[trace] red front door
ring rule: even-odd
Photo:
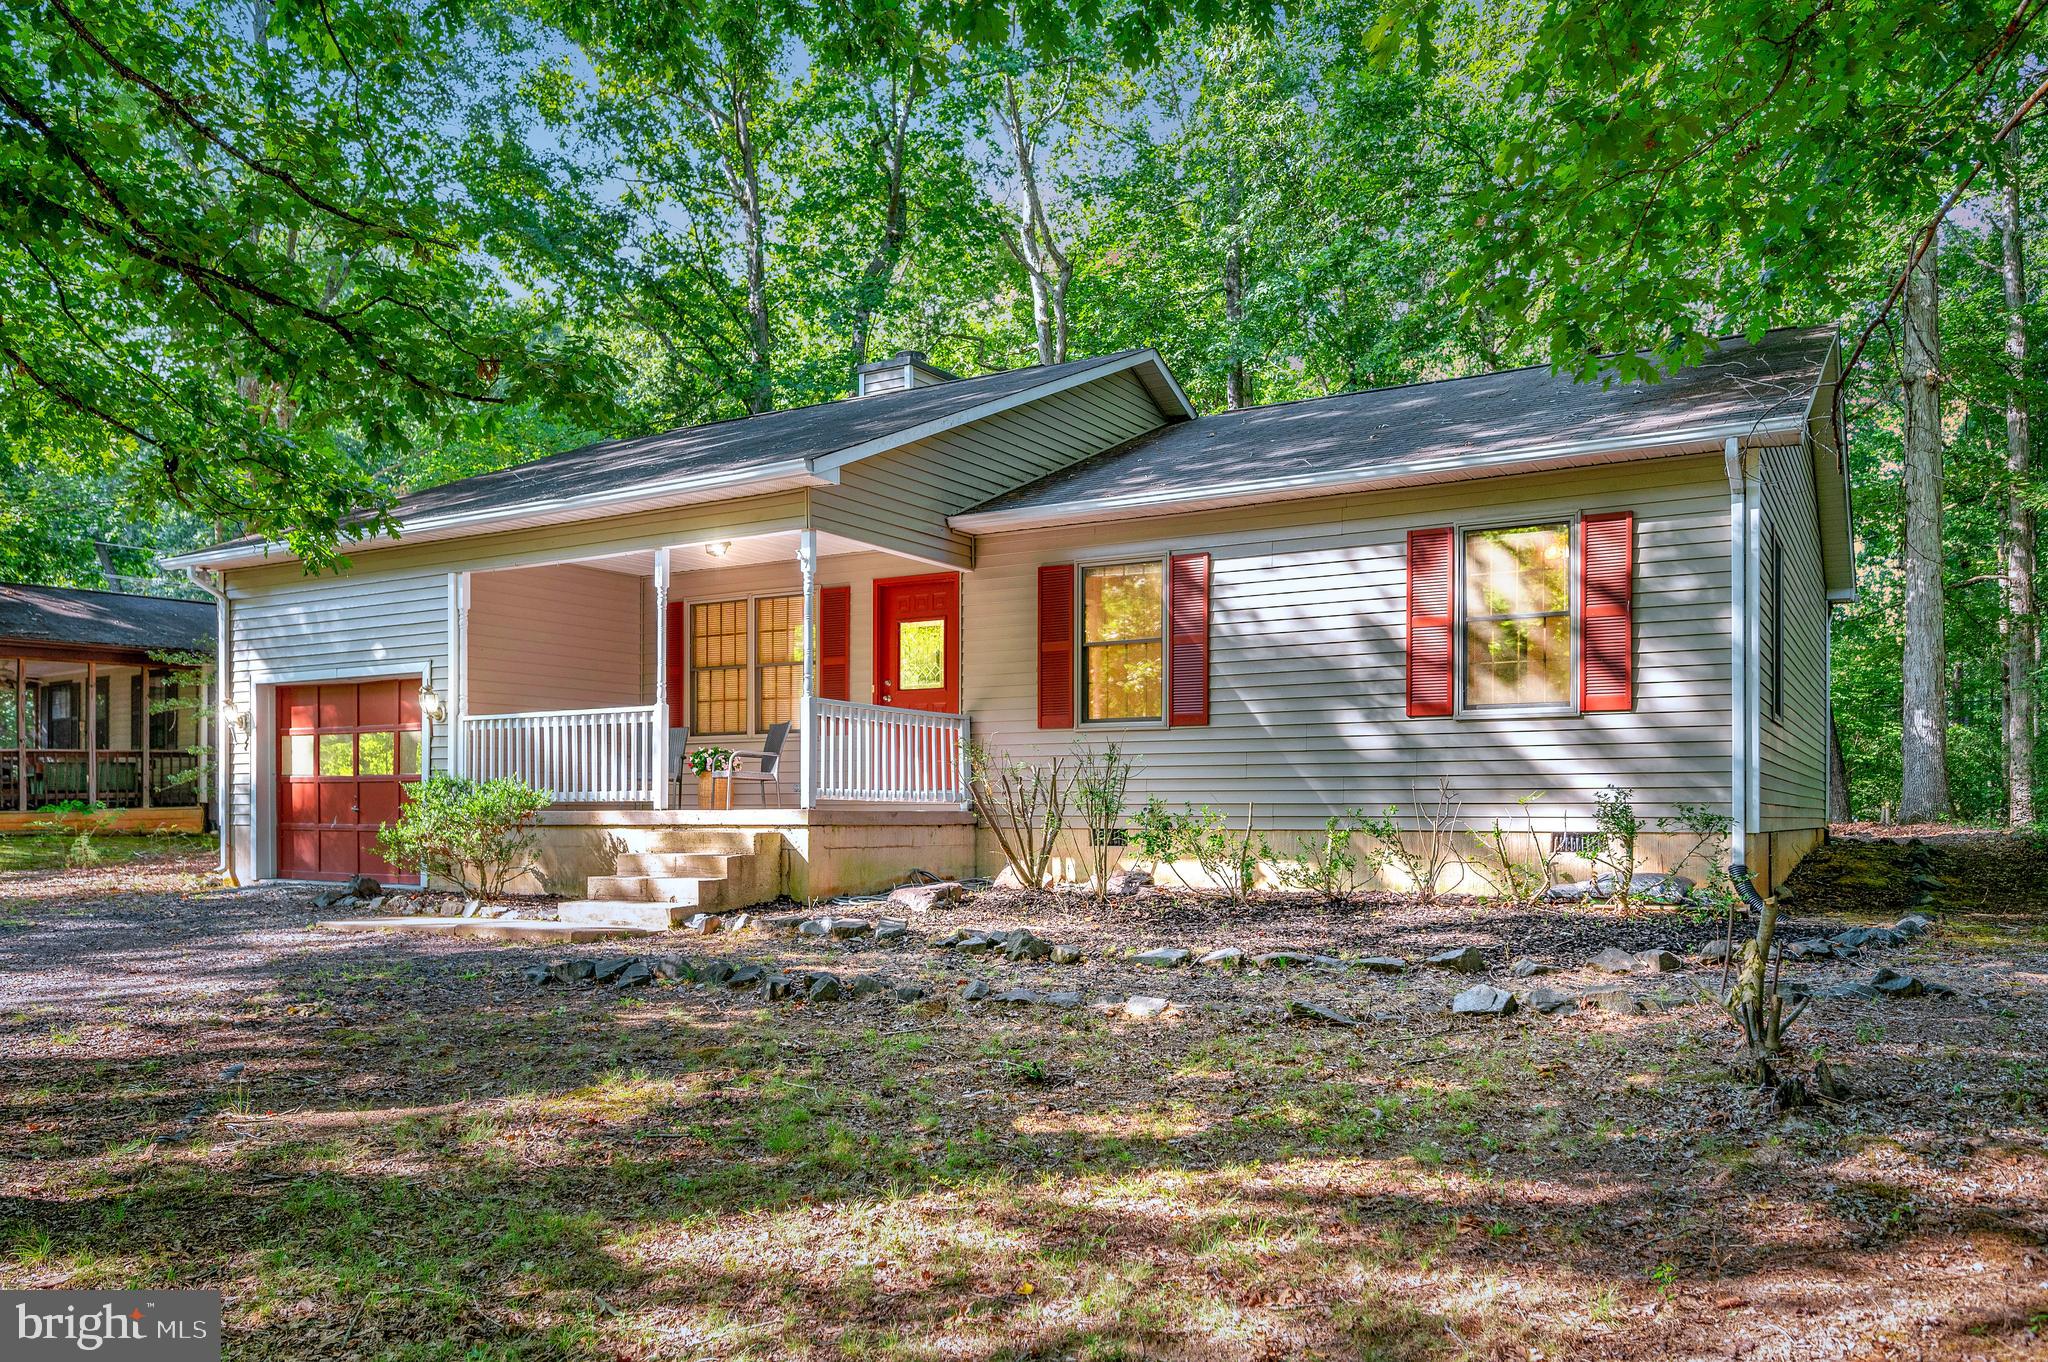
[[[278,875],[283,878],[341,880],[360,873],[394,880],[406,874],[375,854],[378,828],[397,819],[407,786],[420,779],[422,738],[417,682],[385,681],[280,687],[276,696],[278,739]]]
[[[875,581],[875,704],[944,713],[960,712],[959,665],[959,624],[960,576],[951,573]]]

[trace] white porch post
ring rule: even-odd
[[[670,587],[670,550],[665,546],[654,551],[653,584],[655,620],[654,641],[654,735],[650,759],[653,770],[652,808],[657,811],[667,809],[669,802],[669,772],[667,768],[670,727],[668,683],[668,602]]]
[[[465,722],[468,710],[467,632],[470,597],[470,573],[461,570],[448,575],[448,681],[449,771],[456,776],[469,776],[471,764]]]
[[[817,550],[816,530],[806,527],[799,535],[798,558],[802,581],[802,665],[800,669],[799,721],[800,727],[800,807],[807,810],[815,806],[817,765],[816,746],[817,725],[815,707],[817,585],[816,580]]]

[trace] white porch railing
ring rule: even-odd
[[[665,756],[664,745],[657,742],[655,706],[465,716],[462,721],[467,762],[463,769],[477,780],[514,775],[552,794],[556,800],[576,803],[651,802]]]
[[[969,717],[819,698],[813,700],[817,798],[874,802],[967,804]]]

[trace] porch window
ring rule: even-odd
[[[759,597],[756,601],[756,659],[759,714],[757,730],[763,732],[778,723],[793,722],[801,684],[802,648],[802,596]]]
[[[1092,566],[1082,568],[1083,664],[1084,714],[1087,721],[1157,720],[1163,714],[1163,564],[1157,560]]]
[[[1571,701],[1571,531],[1567,522],[1469,531],[1463,537],[1463,597],[1464,703],[1466,708],[1563,707]]]
[[[747,601],[737,600],[695,603],[691,609],[691,647],[692,731],[700,735],[735,735],[747,732],[747,672],[748,626]]]

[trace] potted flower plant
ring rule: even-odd
[[[708,746],[693,750],[688,756],[688,763],[699,778],[699,806],[705,808],[729,808],[731,796],[730,781],[726,782],[722,800],[717,774],[725,770],[732,751],[722,747]]]

